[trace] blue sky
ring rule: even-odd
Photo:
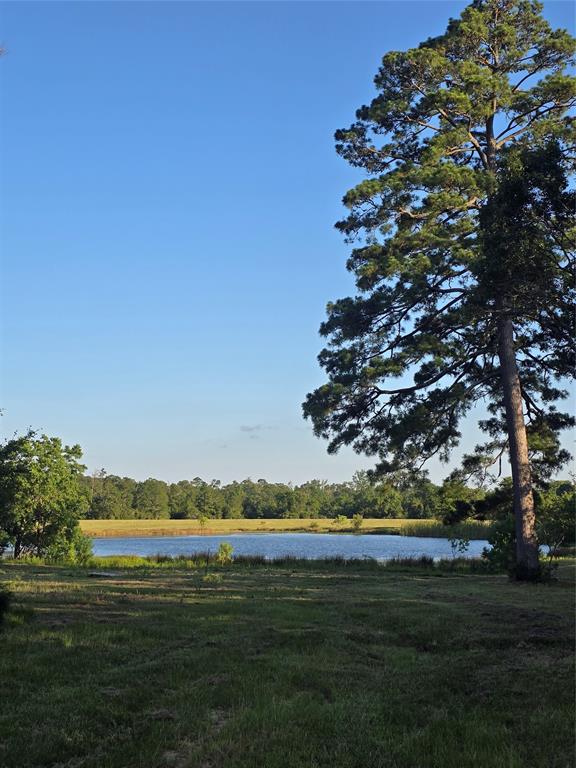
[[[1,63],[3,136],[2,191],[2,318],[2,431],[6,436],[31,426],[82,445],[87,466],[134,477],[253,479],[300,482],[315,477],[343,481],[372,462],[347,450],[331,458],[300,416],[303,397],[325,379],[315,360],[322,343],[317,333],[327,301],[350,293],[353,285],[344,265],[348,249],[332,226],[341,214],[341,197],[358,177],[334,152],[333,131],[352,123],[355,109],[373,96],[372,80],[384,52],[413,46],[444,30],[448,17],[458,15],[465,2],[185,2],[3,3],[0,38],[8,52]],[[545,14],[556,27],[573,25],[571,2],[546,2]],[[432,466],[436,480],[447,470]]]

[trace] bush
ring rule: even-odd
[[[221,542],[219,546],[218,551],[216,555],[216,562],[220,565],[228,565],[232,563],[233,559],[233,549],[232,545],[228,542]]]
[[[507,572],[510,574],[514,574],[516,563],[516,549],[515,522],[513,516],[508,516],[493,525],[492,530],[488,538],[491,549],[485,548],[482,553],[482,557],[486,562],[489,570],[495,572]]]
[[[360,514],[354,514],[352,519],[352,523],[354,532],[359,533],[364,521],[363,516]]]
[[[51,563],[55,563],[81,565],[87,565],[90,561],[93,555],[91,539],[83,534],[78,526],[71,530],[61,531],[46,551],[45,558],[46,562]]]
[[[208,573],[202,577],[202,581],[206,583],[221,583],[223,580],[223,574]]]
[[[536,526],[539,541],[548,546],[550,551],[549,556],[550,561],[556,556],[559,549],[565,544],[570,544],[574,542],[575,534],[575,520],[576,496],[573,492],[557,493],[549,492],[545,494],[541,494]]]

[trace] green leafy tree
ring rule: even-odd
[[[299,517],[306,518],[316,518],[324,515],[328,506],[331,493],[327,483],[320,480],[312,480],[296,488],[295,491],[299,513]]]
[[[244,495],[242,485],[234,481],[232,484],[226,486],[222,489],[223,505],[224,503],[223,517],[230,519],[241,518],[243,513],[243,503]]]
[[[429,518],[437,518],[440,513],[440,492],[438,487],[428,479],[426,473],[419,473],[413,477],[411,474],[405,475],[401,474],[395,478],[401,493],[403,511],[405,517],[410,518],[424,519]]]
[[[139,517],[147,519],[157,519],[168,518],[170,514],[169,506],[168,487],[163,481],[150,478],[145,481],[137,484],[134,495],[134,505]]]
[[[558,382],[575,370],[571,307],[575,296],[572,242],[574,195],[569,186],[568,148],[574,137],[568,113],[576,94],[575,80],[567,73],[576,45],[566,30],[552,30],[534,0],[474,0],[442,35],[407,51],[386,53],[375,80],[378,96],[357,112],[357,123],[336,133],[338,153],[353,165],[366,171],[369,177],[344,196],[349,215],[337,225],[350,242],[357,241],[347,266],[355,273],[358,295],[328,304],[328,317],[320,329],[329,344],[318,357],[330,380],[307,397],[303,413],[313,421],[316,434],[329,439],[331,453],[346,443],[378,459],[377,472],[418,468],[435,454],[445,461],[460,438],[459,423],[481,397],[490,402],[490,418],[481,424],[490,440],[475,452],[477,467],[497,459],[506,445],[512,470],[518,578],[536,578],[539,570],[532,477],[534,469],[558,467],[566,457],[559,447],[558,432],[572,421],[556,410],[556,402],[566,395]]]
[[[573,544],[576,536],[576,486],[572,483],[555,482],[546,491],[538,494],[537,504],[538,514],[538,530],[539,540],[549,546],[549,559],[551,562],[561,547],[566,544]]]
[[[402,494],[392,485],[388,483],[379,483],[376,487],[376,495],[377,501],[375,509],[365,512],[365,517],[400,518],[405,516],[402,500]]]
[[[446,523],[456,522],[465,518],[473,516],[475,509],[475,504],[484,499],[485,495],[484,491],[478,488],[471,488],[461,481],[455,478],[449,478],[443,484],[439,490],[438,495],[438,509],[440,514]]]
[[[210,518],[222,518],[224,500],[223,500],[219,481],[214,480],[210,483],[202,482],[198,485],[196,499],[195,503],[200,515]]]
[[[331,486],[331,502],[327,512],[327,517],[336,518],[347,518],[353,514],[356,507],[356,502],[355,493],[352,487],[351,483],[338,483]]]
[[[95,519],[128,519],[134,517],[133,494],[136,483],[127,479],[107,474],[102,470],[90,478],[86,478],[90,492],[90,507],[86,516]],[[133,488],[129,488],[128,482],[132,483]]]
[[[31,431],[24,436],[16,437],[3,443],[0,447],[0,538],[4,537],[13,548],[15,559],[28,555],[44,556],[51,546],[64,541],[73,542],[78,530],[78,521],[88,507],[88,497],[81,485],[80,479],[85,468],[79,461],[83,455],[78,445],[70,447],[63,445],[60,439],[37,434]]]
[[[174,519],[191,519],[197,517],[199,513],[197,504],[198,490],[198,486],[188,481],[182,481],[170,485],[169,490],[169,505],[170,517]]]

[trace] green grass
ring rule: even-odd
[[[502,577],[444,572],[441,568],[295,561],[282,565],[237,563],[228,568],[199,568],[136,562],[113,570],[111,560],[99,562],[99,569],[113,577],[93,578],[90,569],[0,563],[0,579],[14,592],[14,603],[0,638],[0,765],[4,768],[150,768],[174,766],[193,768],[564,768],[573,767],[573,562],[561,565],[559,582],[543,585],[517,585]]]

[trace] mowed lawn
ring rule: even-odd
[[[56,768],[152,768],[166,766],[205,768],[397,768],[567,768],[573,766],[573,593],[571,568],[563,567],[560,581],[549,585],[519,585],[499,576],[468,575],[356,565],[312,563],[289,566],[232,566],[218,570],[153,567],[107,571],[108,578],[90,577],[91,571],[62,567],[0,564],[0,577],[15,593],[14,611],[0,636],[0,765],[4,768],[49,767]]]
[[[271,532],[322,532],[346,530],[346,526],[339,525],[335,520],[330,518],[302,519],[207,519],[205,526],[200,526],[198,519],[177,520],[173,519],[85,520],[80,521],[81,529],[86,535],[94,537],[153,536],[217,534]],[[421,527],[438,524],[436,520],[382,519],[365,519],[360,529],[361,533],[383,532],[397,533],[403,528],[415,524]],[[352,526],[351,519],[348,527]]]

